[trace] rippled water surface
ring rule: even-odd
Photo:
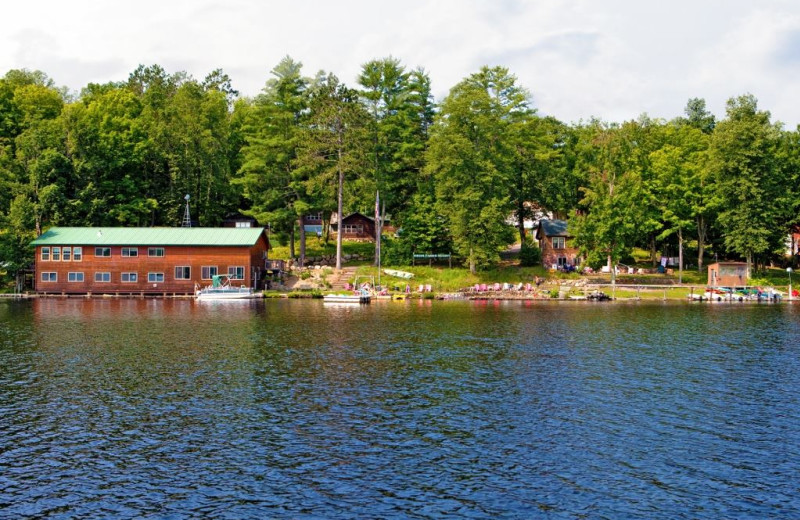
[[[0,518],[440,518],[800,518],[800,306],[651,304],[380,302],[367,306],[329,306],[317,301],[221,302],[114,300],[43,300],[30,302],[0,302]]]

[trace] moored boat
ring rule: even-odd
[[[347,303],[366,304],[371,302],[371,296],[370,291],[363,289],[350,293],[344,293],[328,294],[323,297],[323,301],[327,303]]]
[[[198,301],[225,300],[233,300],[255,298],[260,295],[255,293],[251,287],[247,287],[243,285],[239,287],[232,287],[229,275],[216,275],[212,277],[212,284],[204,288],[197,290],[195,294]]]

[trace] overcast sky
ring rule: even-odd
[[[758,98],[760,107],[792,129],[800,122],[800,103],[796,98],[800,77],[800,0],[698,0],[566,0],[534,1],[509,0],[479,1],[457,0],[386,2],[378,0],[294,0],[277,2],[252,0],[142,0],[127,2],[82,0],[58,1],[26,0],[4,4],[0,48],[0,75],[14,68],[40,69],[57,83],[77,91],[90,82],[122,81],[140,64],[159,64],[169,72],[186,71],[200,81],[215,68],[223,68],[243,96],[259,93],[274,66],[287,54],[302,62],[307,76],[323,68],[354,87],[360,66],[370,59],[393,56],[409,68],[423,67],[429,73],[438,102],[454,84],[483,65],[506,65],[531,93],[535,109],[568,123],[593,117],[620,122],[646,112],[652,117],[669,119],[681,115],[689,97],[705,97],[709,110],[722,117],[727,98],[750,92]]]

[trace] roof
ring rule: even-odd
[[[540,229],[544,232],[545,236],[569,236],[567,229],[568,225],[567,221],[561,220],[540,220]]]
[[[255,244],[264,232],[264,228],[180,228],[158,227],[145,228],[121,227],[53,227],[32,242],[33,246],[55,245],[126,246],[251,246]]]

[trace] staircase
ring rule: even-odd
[[[348,282],[352,283],[357,269],[356,267],[351,266],[349,267],[343,267],[339,273],[335,272],[328,276],[327,280],[331,283],[332,289],[330,290],[338,291],[345,290],[346,285]]]

